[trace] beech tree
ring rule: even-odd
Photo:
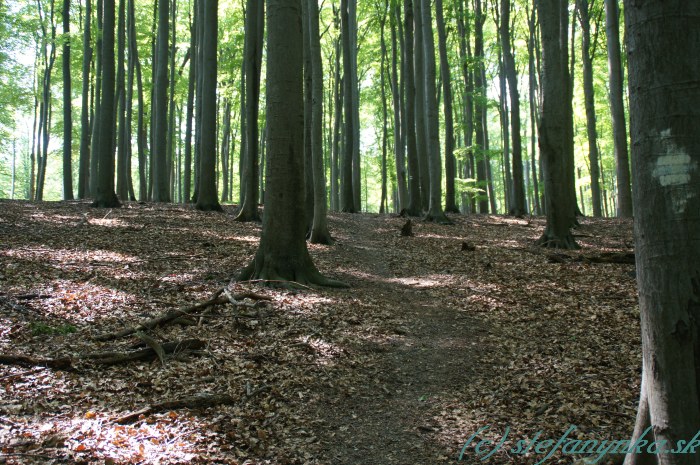
[[[297,0],[267,0],[266,16],[268,33],[267,46],[266,116],[268,134],[266,172],[265,207],[260,243],[254,259],[240,274],[239,280],[260,280],[273,285],[282,285],[286,282],[342,287],[346,284],[323,277],[314,264],[308,252],[305,238],[306,230],[304,201],[303,106],[303,58],[301,12],[301,2]]]
[[[700,260],[700,139],[697,128],[700,123],[700,61],[696,60],[700,38],[700,3],[683,0],[652,1],[625,0],[625,16],[628,45],[631,133],[633,164],[636,253],[643,356],[642,389],[633,442],[646,432],[655,442],[666,441],[667,447],[676,448],[684,441],[689,442],[700,429]],[[629,455],[625,464],[700,464],[700,455],[694,447],[692,452],[683,454]]]
[[[62,16],[63,32],[63,62],[62,66],[63,88],[63,121],[64,125],[63,138],[63,192],[64,200],[73,200],[72,163],[72,115],[71,74],[70,31],[70,0],[63,0]]]

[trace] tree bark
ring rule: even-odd
[[[424,47],[425,43],[423,25],[422,0],[413,0],[414,18],[414,39],[413,43],[414,51],[415,108],[415,118],[416,150],[418,162],[418,175],[422,202],[420,206],[422,211],[427,211],[429,207],[430,195],[430,177],[428,158],[428,139],[426,115],[426,95],[425,58]]]
[[[99,158],[96,191],[94,198],[93,206],[105,208],[112,208],[120,206],[114,187],[114,170],[115,166],[114,145],[115,64],[114,55],[115,12],[115,0],[104,0],[103,5],[104,10],[102,36],[102,83],[101,97],[102,101],[99,122],[99,138],[100,144],[96,148],[99,153]]]
[[[476,160],[476,172],[477,186],[486,191],[488,184],[487,162],[488,163],[486,151],[487,139],[484,129],[484,114],[486,111],[486,100],[485,83],[483,78],[484,56],[483,33],[484,15],[482,11],[482,4],[481,0],[475,0],[475,58],[476,64],[474,74],[475,77],[474,82],[475,87],[474,92],[477,96],[474,115],[475,123],[475,141],[474,148]],[[484,193],[479,196],[478,207],[478,212],[486,215],[489,211],[488,193]]]
[[[217,78],[218,11],[218,0],[203,0],[203,25],[205,32],[202,47],[202,98],[201,143],[199,189],[196,205],[197,209],[207,211],[223,211],[218,200],[216,184],[216,143],[217,139],[216,124],[217,107],[216,100]]]
[[[700,136],[697,131],[700,120],[700,60],[677,58],[695,56],[700,35],[700,4],[683,0],[671,0],[660,2],[629,0],[625,2],[625,21],[627,25],[632,156],[635,161],[633,168],[637,276],[642,336],[643,365],[642,382],[644,387],[638,413],[638,424],[645,422],[644,400],[648,400],[649,420],[655,441],[676,449],[689,442],[694,445],[700,425],[700,230]],[[700,465],[700,455],[694,446],[691,453],[656,455],[657,463],[665,465]],[[634,440],[638,439],[641,428],[636,428]],[[631,456],[627,463],[637,463]]]
[[[341,159],[340,194],[340,207],[342,212],[354,213],[358,211],[358,207],[355,202],[353,164],[355,149],[354,127],[355,121],[354,116],[352,82],[352,55],[351,28],[348,2],[354,0],[341,0],[341,29],[343,56],[343,104],[344,110],[343,155]]]
[[[422,211],[422,204],[420,182],[420,173],[417,147],[416,128],[416,111],[415,107],[416,91],[416,86],[414,72],[414,36],[413,32],[414,0],[405,0],[404,5],[404,30],[403,65],[402,69],[404,78],[405,90],[404,94],[405,100],[405,123],[403,120],[401,126],[405,128],[407,139],[407,153],[408,175],[409,201],[406,213],[410,216],[420,216]]]
[[[153,141],[152,145],[153,171],[153,201],[158,202],[170,202],[168,175],[167,150],[168,106],[167,102],[168,94],[168,52],[169,30],[169,0],[157,0],[158,14],[155,64],[154,65],[154,103],[152,108],[153,114]]]
[[[71,80],[70,25],[70,0],[63,0],[62,18],[63,24],[63,62],[62,66],[63,84],[63,193],[64,200],[73,200],[72,157],[72,107]]]
[[[407,178],[405,155],[406,136],[402,126],[402,119],[405,119],[402,103],[403,99],[403,94],[398,71],[398,59],[400,53],[397,35],[397,24],[402,20],[398,3],[392,11],[390,20],[392,53],[391,60],[391,85],[393,104],[394,126],[394,151],[396,171],[396,177],[398,196],[398,211],[400,212],[408,207],[408,197]]]
[[[630,184],[630,174],[625,113],[623,99],[623,72],[621,61],[619,30],[619,13],[618,0],[605,0],[606,18],[606,28],[610,90],[610,103],[613,128],[613,133],[616,165],[618,206],[617,213],[618,217],[632,217],[633,212],[632,203],[632,196]]]
[[[578,247],[569,229],[574,221],[568,190],[567,175],[568,164],[566,159],[568,147],[566,121],[568,86],[567,62],[562,59],[562,47],[568,47],[567,41],[561,41],[560,27],[562,26],[562,2],[558,0],[541,0],[537,4],[542,36],[543,58],[541,118],[539,124],[539,147],[544,170],[545,186],[545,207],[547,215],[547,225],[544,233],[538,242],[541,246],[569,249]]]
[[[304,216],[303,195],[303,64],[301,16],[301,3],[296,0],[267,0],[267,23],[268,35],[266,116],[268,132],[268,158],[266,166],[265,212],[260,243],[254,259],[241,273],[239,280],[263,280],[266,284],[283,285],[287,282],[336,286],[344,284],[323,277],[313,263],[306,246],[304,221],[298,220]]]
[[[92,4],[92,0],[86,0],[85,6],[83,32],[83,50],[82,73],[81,112],[80,120],[81,124],[81,128],[78,177],[78,191],[77,195],[79,199],[87,198],[88,192],[90,149],[90,122],[89,118],[90,114],[90,73],[93,51],[91,44]]]

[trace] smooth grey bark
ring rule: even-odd
[[[397,211],[402,211],[408,207],[408,197],[407,176],[405,154],[406,139],[405,132],[402,125],[402,119],[405,119],[402,103],[403,99],[402,87],[398,70],[398,64],[400,52],[397,34],[397,25],[401,20],[400,6],[398,4],[392,9],[390,18],[391,40],[391,84],[394,124],[393,132],[394,140],[394,152],[395,160],[398,201]]]
[[[185,131],[183,195],[185,202],[191,202],[192,182],[192,154],[193,150],[192,137],[193,127],[196,74],[198,59],[197,28],[195,22],[197,18],[198,0],[193,0],[193,9],[192,20],[190,23],[190,60],[188,74],[188,94],[187,92]]]
[[[463,138],[462,145],[465,147],[472,147],[473,143],[474,129],[474,90],[473,73],[469,66],[472,57],[470,40],[471,42],[469,23],[465,20],[465,16],[464,0],[458,0],[457,5],[458,9],[457,20],[459,39],[459,55],[461,63],[462,78],[464,86],[462,126]],[[475,178],[475,167],[474,150],[470,150],[463,164],[463,170],[462,174],[464,178]],[[462,193],[463,209],[466,213],[476,211],[476,204],[473,196],[469,197],[466,193]]]
[[[145,108],[141,65],[139,60],[137,43],[136,38],[135,13],[135,0],[128,0],[127,9],[127,30],[130,67],[135,74],[137,89],[137,101],[138,105],[137,126],[137,148],[139,180],[139,201],[145,201],[147,197],[146,154],[146,130],[144,120]],[[131,83],[130,88],[134,85]]]
[[[593,80],[593,60],[595,53],[595,43],[591,45],[591,30],[589,6],[589,0],[577,0],[580,22],[582,30],[582,51],[583,77],[586,115],[590,169],[593,216],[598,217],[602,216],[601,207],[601,203],[599,161],[596,121],[595,105],[595,94]]]
[[[158,202],[170,202],[169,182],[167,157],[168,99],[168,52],[169,30],[169,0],[157,0],[157,6],[158,14],[155,63],[154,76],[154,103],[152,108],[154,125],[153,132],[153,141],[151,149],[153,168],[153,201]]]
[[[310,233],[313,221],[314,207],[314,193],[312,165],[311,131],[312,121],[312,100],[311,89],[312,85],[311,60],[309,46],[308,3],[306,0],[302,0],[302,36],[304,68],[304,77],[303,75],[304,87],[303,91],[304,99],[304,156],[305,204],[305,219],[307,227],[307,238]]]
[[[344,85],[341,76],[341,67],[340,63],[341,55],[341,34],[335,39],[334,67],[333,90],[334,111],[333,122],[331,165],[331,209],[335,211],[339,211],[341,207],[339,182],[340,184],[341,158],[341,129],[343,114],[343,93]],[[340,21],[338,9],[334,7],[334,19],[335,27],[338,28]]]
[[[447,53],[447,34],[446,34],[442,0],[435,0],[436,17],[439,45],[440,67],[440,72],[442,84],[443,96],[443,103],[445,122],[445,173],[446,177],[445,192],[446,197],[445,206],[445,212],[455,213],[459,213],[456,201],[455,181],[456,175],[456,162],[454,154],[454,138],[453,101],[450,65]]]
[[[115,66],[114,54],[115,36],[115,0],[104,0],[103,5],[104,10],[102,36],[102,77],[101,81],[102,87],[101,94],[102,98],[101,111],[99,122],[99,138],[100,144],[96,149],[99,154],[99,164],[97,178],[96,192],[94,198],[93,207],[112,208],[121,206],[114,189],[114,174],[115,169],[114,142]]]
[[[350,49],[350,63],[351,65],[349,75],[351,91],[346,98],[351,98],[352,102],[353,134],[352,132],[353,144],[353,150],[352,154],[353,166],[353,184],[354,208],[356,212],[362,212],[361,191],[361,168],[360,145],[360,124],[359,111],[360,105],[358,75],[358,43],[357,4],[357,0],[348,0],[349,29]]]
[[[309,50],[312,80],[311,85],[312,108],[311,129],[311,141],[312,163],[311,169],[313,176],[313,193],[314,201],[313,218],[309,241],[316,244],[330,244],[332,240],[327,223],[327,207],[326,180],[323,162],[323,75],[321,51],[319,20],[319,6],[317,0],[307,0],[307,7],[309,34]]]
[[[474,75],[474,92],[476,96],[474,116],[475,124],[475,150],[482,153],[475,154],[476,160],[476,176],[478,188],[488,189],[488,177],[487,166],[488,160],[486,152],[487,140],[484,124],[486,110],[485,85],[483,69],[484,62],[483,25],[485,20],[485,16],[482,11],[482,4],[481,0],[475,0],[475,45],[474,56],[476,64]],[[480,195],[478,203],[478,212],[482,214],[489,213],[489,205],[488,194]]]
[[[416,110],[415,106],[416,92],[416,86],[414,72],[415,65],[414,60],[414,36],[413,32],[414,16],[413,0],[404,0],[404,19],[403,64],[402,71],[405,86],[404,99],[405,110],[402,125],[406,132],[406,141],[408,176],[409,200],[405,213],[410,216],[420,216],[422,212],[422,195],[420,185],[420,172],[417,148],[416,128]]]
[[[171,18],[170,33],[169,62],[168,107],[168,118],[166,140],[166,163],[167,177],[169,189],[169,195],[172,201],[176,199],[176,195],[174,187],[176,178],[174,172],[175,150],[176,150],[175,143],[177,136],[175,129],[175,121],[178,110],[175,103],[176,64],[175,60],[177,52],[176,20],[177,16],[177,0],[172,0],[170,11],[170,20]]]
[[[201,50],[202,57],[202,86],[201,143],[199,189],[196,204],[197,209],[207,211],[223,211],[218,200],[216,184],[216,155],[217,127],[216,123],[217,111],[216,95],[217,83],[218,8],[218,0],[201,0],[203,4],[203,13],[202,22],[205,32]]]
[[[525,183],[523,173],[523,165],[520,108],[520,97],[518,89],[518,81],[515,60],[511,45],[510,18],[511,2],[507,0],[501,0],[501,39],[506,77],[508,82],[510,102],[510,112],[512,159],[512,167],[513,183],[512,214],[516,216],[524,216],[527,212],[527,205],[525,191]]]
[[[62,16],[63,30],[63,46],[62,55],[63,61],[62,66],[63,88],[63,122],[64,126],[63,137],[63,196],[64,200],[73,200],[72,150],[72,99],[71,88],[70,35],[70,0],[63,0]]]
[[[43,200],[44,185],[50,136],[51,100],[51,76],[56,57],[56,34],[55,11],[55,0],[51,0],[48,20],[51,32],[50,37],[47,31],[45,14],[42,11],[41,2],[37,0],[38,11],[42,34],[42,46],[44,69],[41,82],[42,90],[38,130],[37,173],[35,200],[39,201]],[[49,52],[48,44],[51,44]]]
[[[343,98],[344,116],[343,139],[343,154],[341,158],[340,193],[340,208],[342,212],[354,213],[358,211],[359,205],[355,204],[356,196],[354,192],[354,158],[356,141],[354,137],[355,131],[354,126],[355,122],[353,104],[354,103],[352,85],[352,54],[351,27],[348,2],[354,0],[341,0],[341,30],[343,57]]]
[[[633,213],[627,138],[627,130],[623,98],[623,71],[621,61],[619,30],[619,11],[618,0],[605,0],[606,20],[606,29],[610,90],[610,104],[613,127],[613,133],[615,152],[617,187],[617,216],[622,217],[632,217]]]
[[[537,4],[542,40],[542,99],[539,126],[539,140],[540,154],[544,170],[545,190],[545,206],[547,217],[546,229],[537,243],[546,247],[570,249],[578,247],[569,229],[574,222],[574,213],[568,192],[567,169],[568,131],[566,127],[567,119],[565,114],[567,110],[566,96],[568,95],[568,60],[564,62],[562,48],[568,48],[568,41],[561,41],[562,13],[563,3],[559,0],[540,0]]]
[[[103,0],[97,0],[96,5],[96,24],[97,34],[95,45],[95,91],[93,109],[94,107],[94,114],[91,123],[92,132],[88,182],[89,186],[89,193],[85,194],[94,198],[97,191],[99,160],[99,149],[100,145],[99,132],[101,112],[102,96],[101,97],[102,87],[101,83],[102,77],[102,48],[103,14],[104,9],[103,4]]]
[[[630,130],[633,160],[635,244],[642,338],[644,392],[640,400],[640,408],[648,403],[649,420],[655,441],[676,449],[682,445],[694,444],[700,425],[700,135],[697,130],[700,120],[700,61],[694,59],[700,39],[700,3],[683,0],[652,1],[646,0],[626,0],[625,12],[630,101]],[[655,457],[657,463],[663,465],[698,465],[700,460],[695,446],[692,453],[660,454]],[[645,420],[644,407],[638,410],[638,425]],[[628,456],[628,463],[640,463]],[[639,437],[638,429],[633,440]]]
[[[117,8],[118,9],[117,20],[117,59],[116,64],[117,68],[116,89],[116,104],[117,108],[116,121],[117,125],[116,144],[117,161],[116,169],[117,175],[116,192],[119,199],[123,201],[128,199],[128,184],[126,178],[126,140],[130,144],[130,127],[127,131],[126,122],[126,110],[125,79],[126,75],[125,64],[126,32],[125,11],[126,13],[125,0],[119,0]]]
[[[533,189],[534,206],[535,214],[542,215],[542,209],[540,195],[540,182],[538,177],[537,148],[537,129],[538,121],[537,100],[536,96],[537,90],[537,69],[535,61],[535,56],[536,52],[535,45],[537,21],[535,8],[533,4],[532,10],[528,12],[528,65],[529,103],[531,134],[530,159]]]
[[[91,134],[90,129],[90,71],[93,53],[93,49],[91,45],[92,5],[92,0],[86,0],[85,6],[83,32],[82,86],[81,97],[81,109],[80,122],[81,128],[79,156],[78,183],[78,190],[77,195],[80,200],[88,197],[89,183],[90,139]]]
[[[245,44],[244,48],[245,56],[245,122],[245,155],[241,156],[243,162],[242,167],[242,176],[246,183],[242,185],[243,195],[242,205],[236,218],[237,221],[259,221],[260,217],[258,212],[259,194],[258,178],[259,162],[259,132],[258,123],[262,46],[262,19],[264,15],[263,2],[256,0],[247,0],[245,23]]]
[[[221,146],[221,160],[222,186],[221,201],[222,203],[227,201],[230,195],[229,188],[229,175],[230,171],[229,167],[231,162],[231,102],[229,98],[224,97],[223,124],[222,122],[223,132]]]
[[[382,110],[382,128],[381,145],[382,149],[381,164],[381,192],[379,214],[388,212],[387,197],[387,165],[388,113],[386,95],[386,67],[387,49],[386,45],[385,32],[387,16],[389,6],[388,1],[385,0],[384,8],[381,14],[380,25],[380,95]]]
[[[304,221],[303,188],[304,177],[303,142],[303,71],[301,14],[301,3],[297,0],[267,0],[267,45],[266,114],[268,133],[266,172],[265,207],[260,243],[254,259],[240,274],[239,280],[261,280],[266,285],[291,286],[295,283],[306,285],[311,284],[346,287],[343,283],[323,277],[313,263],[308,251],[305,239],[306,230]]]
[[[421,194],[421,209],[426,212],[429,208],[430,186],[428,155],[428,139],[426,115],[426,89],[424,39],[422,4],[422,0],[414,0],[413,4],[414,20],[414,39],[413,43],[414,51],[415,108],[415,118],[416,150],[418,162],[418,170]]]
[[[422,4],[423,50],[424,55],[425,101],[426,118],[427,152],[429,175],[429,201],[428,212],[426,216],[427,220],[443,224],[452,224],[446,216],[442,207],[442,165],[440,153],[439,126],[439,119],[436,84],[436,70],[434,41],[432,31],[432,18],[430,0],[421,0]]]

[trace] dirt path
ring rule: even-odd
[[[320,386],[320,398],[316,407],[323,426],[318,432],[323,449],[318,460],[322,463],[345,464],[432,464],[453,462],[459,451],[447,450],[435,440],[439,427],[433,420],[437,402],[453,396],[452,388],[467,382],[474,373],[469,354],[468,342],[478,338],[464,316],[432,299],[420,281],[415,279],[402,279],[400,273],[408,257],[388,248],[386,237],[398,234],[386,227],[386,220],[363,215],[354,236],[342,239],[338,249],[353,259],[366,274],[353,282],[353,292],[381,296],[382,302],[399,318],[392,336],[381,342],[371,342],[355,349],[370,353],[369,363],[357,367],[358,383],[342,392]]]

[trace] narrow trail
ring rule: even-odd
[[[324,427],[318,434],[324,449],[318,463],[383,465],[390,464],[430,464],[454,462],[460,451],[447,449],[435,439],[440,427],[433,421],[437,400],[454,397],[452,388],[468,382],[474,371],[469,355],[470,342],[475,339],[470,322],[453,310],[443,307],[426,292],[418,279],[396,276],[395,271],[408,258],[389,248],[384,238],[397,232],[382,230],[387,224],[378,218],[365,215],[360,220],[352,236],[341,240],[337,250],[352,258],[363,272],[363,277],[352,282],[354,292],[372,295],[395,314],[401,322],[395,329],[396,336],[380,342],[368,342],[367,346],[356,349],[372,353],[369,364],[358,367],[358,384],[342,392],[321,388],[317,414]]]

